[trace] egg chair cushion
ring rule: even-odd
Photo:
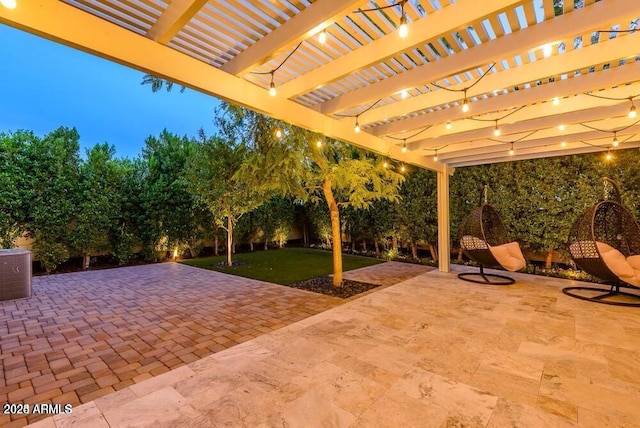
[[[502,267],[509,271],[516,271],[525,267],[526,261],[518,243],[514,241],[509,243],[489,247],[492,254]]]
[[[621,280],[632,285],[640,286],[640,256],[631,256],[628,258],[615,248],[605,243],[600,242],[596,242],[597,247],[606,266]]]

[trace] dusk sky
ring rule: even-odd
[[[209,134],[214,133],[213,115],[217,99],[189,89],[180,94],[180,86],[174,86],[173,91],[152,93],[149,85],[141,85],[144,73],[0,24],[0,54],[3,59],[1,69],[2,94],[0,98],[0,132],[15,131],[19,129],[32,130],[40,137],[60,126],[74,127],[78,130],[81,140],[81,152],[97,143],[106,142],[116,147],[116,156],[133,158],[139,154],[148,135],[157,135],[165,128],[179,135],[195,136],[201,127]]]

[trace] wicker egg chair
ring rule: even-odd
[[[486,185],[484,192],[484,202],[470,213],[462,222],[459,229],[459,243],[465,255],[480,265],[480,272],[462,273],[458,274],[459,279],[482,284],[501,285],[509,285],[515,282],[513,278],[502,275],[484,273],[484,267],[498,267],[513,271],[522,269],[525,265],[524,258],[517,243],[510,241],[507,231],[498,214],[486,201]],[[496,258],[497,250],[508,248],[510,253],[506,264],[504,258],[500,257],[502,262]]]
[[[640,306],[640,294],[631,291],[640,289],[640,227],[629,210],[622,205],[619,188],[614,181],[605,177],[605,199],[588,208],[574,223],[568,237],[567,247],[573,260],[579,268],[604,282],[603,286],[575,286],[563,288],[563,292],[572,297],[604,304],[627,306]],[[622,287],[628,291],[621,291]]]

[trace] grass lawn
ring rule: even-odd
[[[244,253],[234,254],[232,260],[246,263],[244,265],[231,267],[218,267],[215,265],[226,260],[226,255],[193,259],[181,261],[181,263],[193,266],[284,285],[317,277],[332,274],[332,253],[327,251],[299,248],[285,248],[283,249],[272,249],[265,251],[258,251],[251,253]],[[367,257],[348,255],[343,255],[343,271],[374,265],[384,261]]]

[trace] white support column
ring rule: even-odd
[[[447,166],[441,171],[437,172],[437,193],[438,237],[438,259],[439,271],[446,272],[450,272],[450,208],[449,187],[450,175],[453,174],[453,168]]]

